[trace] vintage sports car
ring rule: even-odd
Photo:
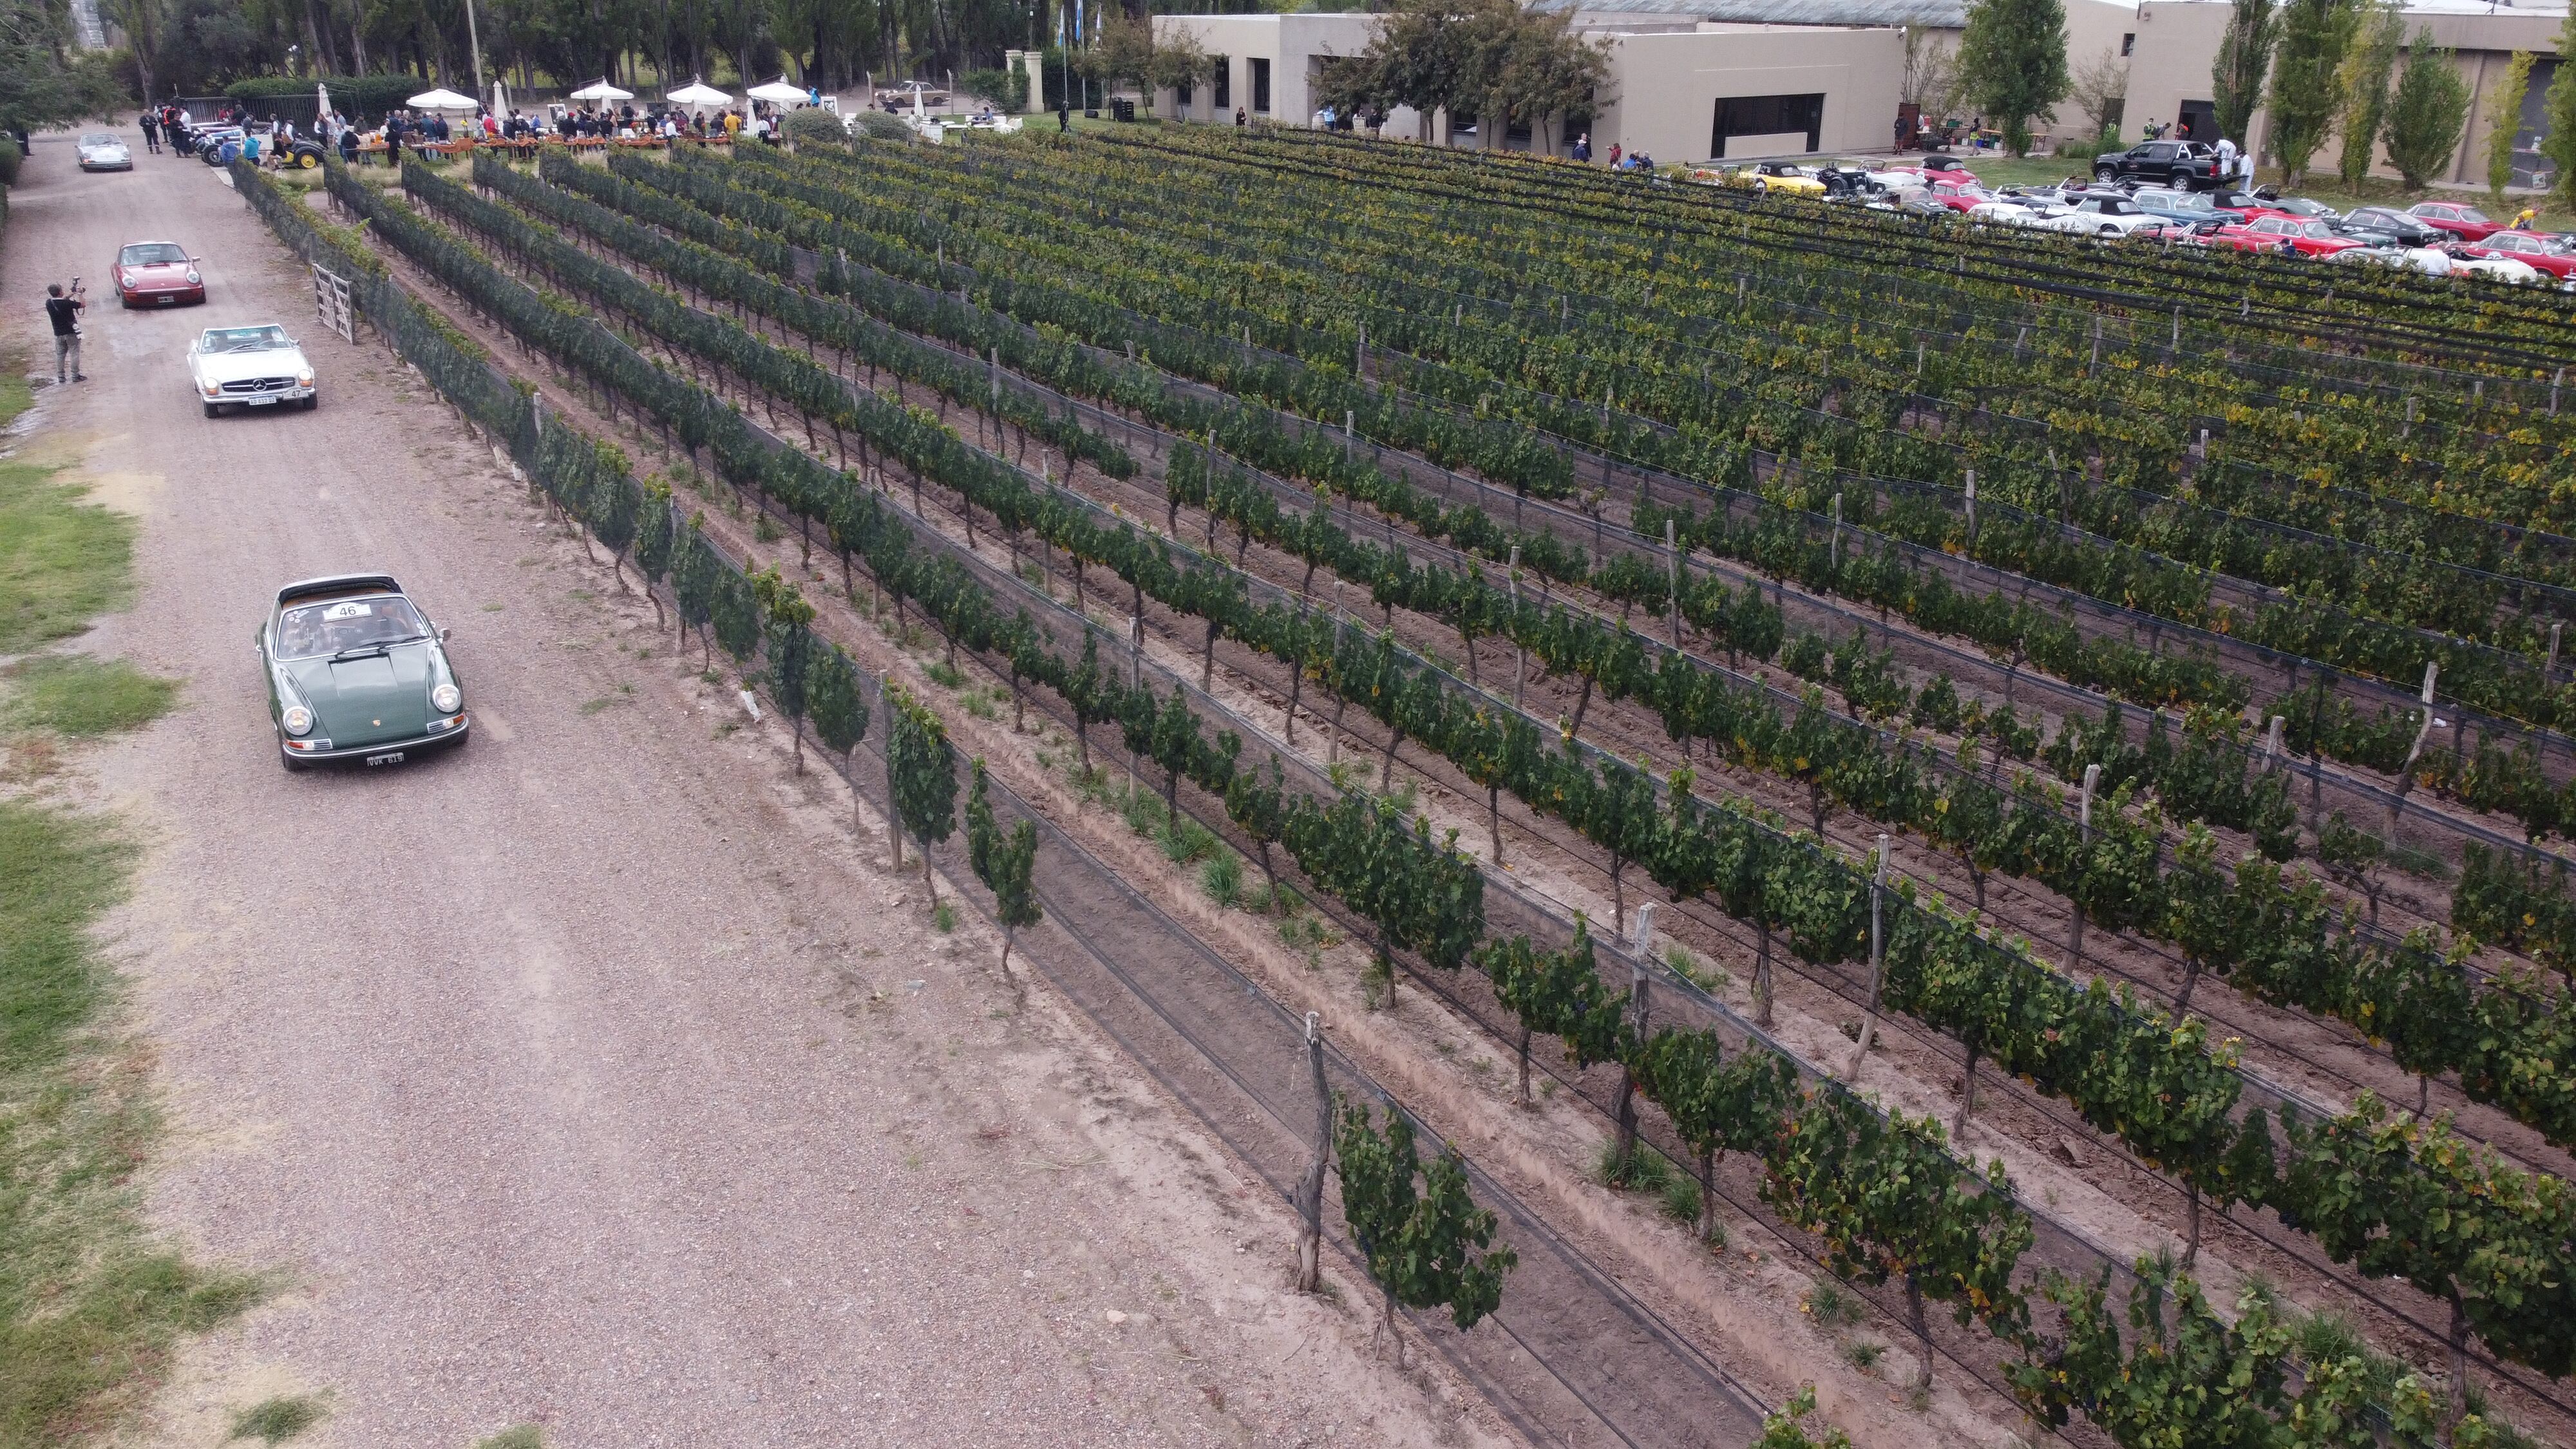
[[[127,308],[205,302],[205,284],[196,262],[178,243],[164,242],[137,242],[122,247],[110,270],[111,285],[121,304]]]
[[[84,171],[133,170],[131,154],[125,143],[110,133],[98,132],[81,135],[76,146],[80,170]]]
[[[227,406],[256,407],[298,403],[308,411],[319,405],[315,375],[309,362],[280,324],[206,329],[187,353],[192,391],[201,401],[206,417],[216,417]]]
[[[470,727],[460,686],[443,648],[449,631],[433,627],[388,575],[346,575],[302,581],[278,590],[274,609],[257,631],[255,646],[268,680],[269,703],[283,765],[292,772],[323,761],[361,760],[368,766],[400,763],[429,751],[462,746]]]
[[[1779,195],[1818,200],[1827,194],[1827,185],[1799,167],[1783,162],[1760,162],[1723,174],[1721,184],[1729,187],[1752,190],[1758,195]]]

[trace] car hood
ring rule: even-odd
[[[335,661],[328,657],[281,662],[280,667],[318,718],[314,734],[330,738],[336,746],[416,737],[424,732],[429,714],[428,693],[439,672],[433,643],[423,640],[393,646],[381,655],[368,654]]]
[[[218,383],[268,377],[293,376],[306,369],[308,364],[298,347],[234,353],[200,353],[195,355],[195,368],[204,380]]]
[[[119,269],[129,280],[137,282],[185,282],[185,276],[192,264],[181,262],[123,263]]]

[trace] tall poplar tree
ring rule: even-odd
[[[2360,12],[2356,0],[2286,0],[2281,13],[2279,45],[2268,94],[2271,122],[2268,146],[2283,174],[2283,185],[2297,187],[2344,105],[2339,76],[2359,26]]]
[[[2532,51],[2515,51],[2510,55],[2507,71],[2487,97],[2488,123],[2487,180],[2491,202],[2500,209],[2504,203],[2504,189],[2511,181],[2513,155],[2534,58]]]
[[[2558,62],[2546,98],[2544,112],[2544,133],[2538,148],[2555,165],[2555,191],[2562,205],[2576,205],[2576,47],[2576,12],[2573,7],[2562,25],[2557,42]]]
[[[2408,50],[2406,63],[2389,103],[2382,130],[2391,163],[2397,167],[2409,190],[2420,189],[2448,165],[2462,137],[2472,97],[2469,85],[2452,63],[2451,52],[2436,45],[2428,26],[2420,29]]]
[[[2278,27],[2274,0],[2232,0],[2230,19],[2221,40],[2212,71],[2215,119],[2221,135],[2242,147],[2247,146],[2250,121],[2263,96],[2264,84]]]
[[[2065,11],[2062,0],[1970,0],[1957,60],[1960,89],[2002,131],[2007,148],[2018,158],[2031,150],[2031,120],[2054,120],[2053,106],[2070,90]]]
[[[2391,77],[2403,42],[2403,14],[2397,0],[2362,0],[2363,8],[2357,20],[2355,42],[2347,49],[2340,82],[2343,109],[2340,119],[2341,144],[2338,171],[2345,186],[2357,185],[2367,177],[2376,157]]]

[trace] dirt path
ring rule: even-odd
[[[181,710],[97,758],[98,800],[128,811],[152,845],[117,928],[171,1107],[172,1145],[149,1190],[156,1217],[209,1256],[278,1273],[276,1300],[187,1353],[148,1442],[216,1444],[234,1412],[276,1392],[327,1394],[332,1417],[300,1443],[454,1445],[527,1421],[561,1444],[1485,1442],[1490,1418],[1431,1373],[1398,1374],[1369,1351],[1366,1318],[1281,1292],[1287,1215],[1145,1077],[1043,995],[1013,1017],[980,934],[932,931],[914,878],[892,879],[848,831],[848,795],[820,773],[799,779],[652,633],[650,608],[594,594],[579,556],[386,352],[319,333],[298,272],[211,170],[145,154],[133,176],[80,177],[48,137],[12,199],[4,271],[21,343],[40,345],[42,284],[81,271],[99,298],[118,242],[172,238],[206,259],[213,305],[170,316],[91,310],[87,384],[48,395],[49,449],[84,461],[142,521],[140,605],[98,631],[96,646],[190,681]],[[246,644],[267,590],[284,579],[362,566],[393,571],[455,636],[478,736],[465,753],[392,772],[288,776],[277,767]],[[324,380],[318,413],[202,419],[183,393],[181,347],[198,326],[274,318],[304,338]]]

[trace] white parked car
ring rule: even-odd
[[[2103,237],[2126,237],[2141,231],[2152,232],[2166,226],[2166,220],[2140,207],[2126,196],[2115,193],[2086,194],[2064,214],[2043,220],[2041,225],[2052,230]]]
[[[207,417],[216,417],[228,406],[261,407],[299,404],[308,411],[319,405],[314,369],[281,324],[207,328],[187,352],[191,388]]]
[[[2554,283],[2556,278],[2516,258],[2501,256],[2476,258],[2454,258],[2451,262],[2451,273],[2492,281],[2520,284]]]
[[[112,133],[87,133],[79,137],[76,148],[79,166],[82,171],[133,170],[133,161],[128,147]]]
[[[1970,207],[1965,215],[1971,222],[2018,227],[2039,227],[2051,219],[2069,214],[2071,207],[2043,196],[2025,195],[2002,195]]]
[[[2333,254],[2328,260],[2338,263],[2376,265],[2413,270],[2430,276],[2441,277],[2450,275],[2457,262],[2447,250],[2435,247],[2409,247],[2383,245],[2352,248]]]

